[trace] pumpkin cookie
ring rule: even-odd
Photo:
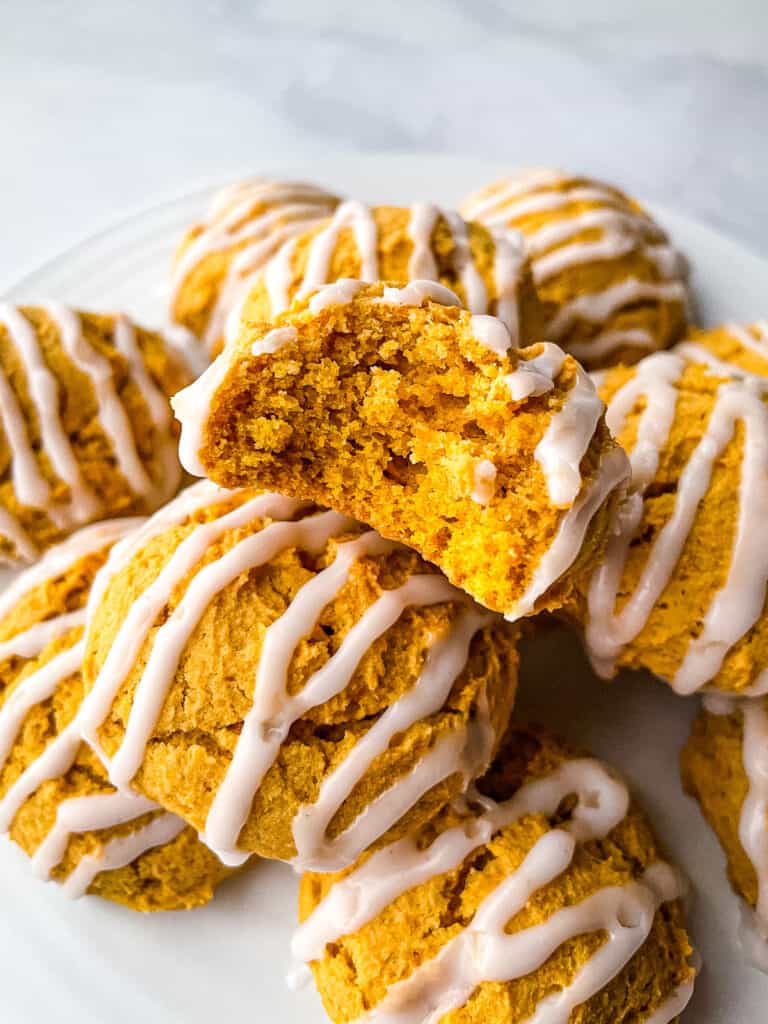
[[[633,484],[627,503],[618,511],[604,561],[583,589],[583,601],[577,615],[586,625],[586,641],[594,666],[601,675],[610,676],[617,667],[647,668],[665,680],[678,692],[686,695],[704,686],[740,694],[768,691],[768,618],[766,614],[766,584],[768,580],[768,552],[761,536],[768,511],[768,397],[749,383],[723,377],[674,353],[656,353],[632,368],[618,367],[603,374],[600,392],[608,404],[607,423],[633,463]]]
[[[687,263],[672,247],[664,231],[637,202],[610,185],[587,178],[550,170],[535,170],[499,180],[469,197],[461,207],[464,216],[493,228],[505,227],[515,229],[523,235],[546,320],[544,337],[559,344],[590,368],[636,361],[650,351],[667,348],[682,336],[687,322]]]
[[[251,852],[317,868],[341,869],[372,844],[428,818],[489,764],[507,722],[516,690],[516,632],[499,618],[482,610],[416,554],[339,514],[271,493],[223,491],[204,481],[159,512],[106,567],[86,642],[85,673],[89,690],[84,717],[85,736],[105,754],[113,784],[134,787],[193,825],[228,863],[235,863]]]
[[[127,317],[79,313],[57,303],[42,307],[16,307],[0,302],[0,559],[9,563],[32,562],[41,551],[85,523],[111,516],[144,513],[154,510],[177,491],[181,477],[174,425],[167,398],[191,379],[186,366],[160,335],[135,327]]]
[[[416,203],[411,208],[382,206],[370,207],[353,200],[340,205],[332,218],[288,242],[256,280],[242,307],[241,320],[269,321],[287,309],[294,298],[301,298],[319,286],[348,278],[370,282],[432,280],[453,291],[461,304],[475,314],[493,313],[505,322],[515,345],[528,344],[541,338],[541,310],[531,278],[530,269],[517,236],[506,231],[492,232],[480,225],[464,221],[456,212],[425,203]],[[237,334],[238,322],[233,316],[231,337]]]
[[[228,486],[250,483],[318,501],[368,522],[384,535],[410,545],[484,605],[513,617],[562,604],[571,590],[574,573],[593,562],[601,550],[615,490],[627,475],[626,459],[610,437],[603,418],[603,404],[577,362],[549,343],[517,351],[502,321],[460,310],[441,286],[421,281],[402,289],[343,280],[296,303],[272,325],[245,324],[238,338],[196,384],[177,395],[173,404],[182,423],[182,458],[187,469]]]
[[[79,531],[14,582],[0,600],[0,831],[5,832],[30,856],[36,874],[58,881],[71,897],[89,892],[142,911],[180,909],[205,903],[211,898],[215,884],[228,872],[182,821],[142,796],[115,792],[98,758],[80,739],[78,716],[84,691],[81,673],[85,605],[96,571],[105,561],[110,545],[138,527],[142,520],[129,519],[103,522]]]
[[[210,354],[221,348],[228,315],[239,309],[255,278],[283,243],[310,228],[333,213],[339,199],[318,186],[307,183],[256,178],[234,184],[218,192],[213,198],[206,218],[188,230],[178,248],[173,269],[169,307],[170,319],[199,337]]]
[[[765,766],[768,755],[768,699],[731,700],[717,695],[705,699],[705,705],[696,719],[681,758],[682,779],[686,791],[698,801],[705,818],[714,831],[727,857],[728,875],[733,887],[750,909],[744,913],[742,920],[742,945],[747,956],[764,971],[768,971],[768,777]]]
[[[334,1023],[420,1024],[424,1020],[505,1024],[550,1020],[605,1024],[631,1020],[665,1024],[678,1018],[692,994],[694,976],[681,903],[682,883],[676,871],[663,861],[651,829],[622,782],[602,762],[579,756],[541,729],[516,727],[511,731],[493,768],[462,804],[456,803],[407,837],[365,856],[341,875],[305,874],[300,885],[299,914],[302,923],[293,940],[294,955],[310,963],[325,1007]]]
[[[713,372],[723,376],[730,375],[748,379],[752,377],[768,377],[768,321],[760,321],[750,324],[726,324],[710,330],[692,332],[685,340],[675,347],[675,351],[691,361],[701,363],[709,367]]]

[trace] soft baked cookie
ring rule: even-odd
[[[175,428],[167,398],[191,379],[185,363],[160,335],[134,326],[126,316],[79,313],[57,303],[36,307],[16,307],[0,302],[0,560],[13,563],[34,561],[39,552],[91,520],[153,511],[175,493],[181,478]]]
[[[664,231],[637,202],[609,184],[555,170],[534,170],[501,179],[469,197],[460,208],[465,216],[494,228],[505,227],[518,230],[523,235],[546,318],[545,337],[563,347],[590,368],[637,360],[650,351],[667,348],[682,336],[687,322],[687,267],[684,259],[670,244]]]
[[[456,212],[427,203],[416,203],[410,207],[368,206],[355,200],[341,204],[332,218],[288,242],[256,279],[242,307],[241,319],[269,321],[287,309],[294,298],[301,298],[318,286],[349,278],[371,282],[384,281],[405,283],[417,280],[433,280],[454,291],[462,305],[477,314],[494,314],[504,321],[516,345],[527,345],[541,338],[542,313],[519,237],[507,231],[492,232],[481,225],[464,221]],[[232,316],[230,338],[237,333],[238,321]]]
[[[232,310],[239,308],[255,277],[284,242],[308,229],[331,214],[341,200],[320,187],[309,183],[263,178],[255,178],[228,186],[214,195],[205,219],[188,229],[175,255],[169,303],[170,319],[191,331],[200,338],[209,352],[215,352],[221,346],[227,319]]]
[[[116,792],[94,752],[81,742],[77,717],[84,693],[81,669],[85,605],[95,573],[104,562],[111,544],[135,530],[143,520],[127,519],[99,523],[83,529],[49,552],[39,563],[17,579],[0,599],[0,832],[6,832],[30,856],[36,874],[59,881],[70,896],[93,893],[142,911],[180,909],[206,903],[227,870],[182,821],[142,796]]]
[[[618,367],[601,375],[600,392],[607,402],[607,423],[629,455],[634,476],[628,501],[617,513],[604,561],[583,587],[583,600],[576,614],[586,626],[586,644],[597,672],[609,677],[617,667],[648,668],[684,695],[706,686],[743,695],[768,691],[768,618],[766,614],[768,552],[761,533],[768,510],[768,397],[749,383],[719,376],[675,353],[656,353],[632,368]]]
[[[385,835],[396,835],[422,821],[463,790],[489,764],[508,719],[516,688],[516,633],[498,617],[483,611],[414,553],[339,514],[271,493],[221,491],[205,480],[159,512],[106,569],[88,633],[85,666],[89,694],[84,719],[86,736],[103,750],[113,784],[131,785],[191,823],[226,861],[233,864],[250,852],[320,868],[339,869]]]
[[[296,957],[310,962],[324,1006],[335,1024],[357,1021],[405,1024],[445,1022],[613,1024],[639,1021],[667,1024],[682,1012],[692,993],[694,977],[681,902],[682,882],[675,870],[663,861],[650,827],[616,774],[601,762],[578,755],[540,728],[512,728],[495,765],[462,806],[456,803],[408,837],[364,857],[350,870],[340,875],[305,874],[300,885],[299,914],[302,923],[292,941]]]
[[[768,321],[760,321],[750,324],[731,323],[707,330],[692,331],[674,350],[689,360],[707,365],[714,373],[743,377],[768,377]]]
[[[707,821],[715,833],[727,857],[728,875],[732,885],[753,912],[744,914],[742,932],[744,951],[755,964],[768,972],[768,774],[765,767],[768,754],[768,698],[732,700],[717,695],[705,698],[704,706],[693,724],[692,730],[681,756],[682,777],[685,790],[697,800]]]
[[[251,483],[321,502],[370,523],[383,534],[413,547],[487,607],[515,617],[564,603],[576,572],[594,562],[602,547],[615,490],[627,475],[626,458],[614,444],[604,423],[603,405],[580,365],[552,344],[516,350],[502,321],[460,310],[441,286],[419,281],[402,289],[344,280],[297,302],[273,324],[245,324],[238,338],[196,384],[177,395],[173,404],[182,423],[182,459],[187,469],[226,485]]]

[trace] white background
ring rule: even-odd
[[[555,163],[596,173],[721,227],[763,253],[768,252],[765,176],[768,159],[768,2],[759,0],[572,0],[385,0],[0,0],[0,287],[123,213],[215,181],[259,170],[260,158],[284,159],[286,167],[311,174],[313,154],[387,151],[467,153],[514,164]]]

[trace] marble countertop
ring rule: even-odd
[[[618,0],[540,0],[531,6],[497,0],[391,0],[383,6],[352,0],[206,0],[132,0],[5,0],[0,7],[0,117],[5,143],[0,150],[0,286],[125,213],[207,184],[255,172],[267,156],[311,176],[313,158],[321,153],[406,152],[473,153],[514,165],[557,164],[594,173],[709,222],[768,256],[765,168],[768,163],[768,4],[763,0],[733,0],[727,7],[709,0],[647,0],[642,4]]]

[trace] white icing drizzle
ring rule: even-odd
[[[468,224],[455,210],[442,209],[442,217],[447,223],[452,234],[455,248],[454,257],[455,268],[464,289],[466,300],[465,305],[472,313],[483,314],[487,312],[488,298],[486,286],[473,258],[470,244]]]
[[[416,280],[401,288],[390,286],[385,286],[380,297],[372,301],[388,305],[403,306],[421,306],[427,299],[444,306],[462,306],[458,296],[451,290],[437,282],[424,280]]]
[[[473,471],[473,486],[470,496],[473,501],[484,506],[489,504],[495,495],[497,470],[495,465],[490,459],[481,459],[475,465]]]
[[[199,455],[203,445],[203,439],[211,404],[216,393],[223,382],[234,358],[232,351],[226,345],[222,352],[198,378],[171,398],[171,405],[182,428],[178,448],[181,465],[193,476],[206,477],[206,472]]]
[[[470,317],[470,326],[473,336],[481,345],[500,356],[504,356],[513,346],[511,335],[505,323],[500,319],[491,315],[475,314]]]
[[[23,680],[11,693],[0,708],[0,768],[4,765],[14,744],[17,739],[23,723],[30,710],[51,697],[60,683],[69,676],[79,671],[82,660],[84,647],[83,642],[79,641],[72,647],[58,654],[34,673]]]
[[[300,298],[319,286],[328,283],[332,257],[342,230],[352,228],[361,262],[360,281],[375,282],[379,279],[378,240],[378,230],[371,208],[358,201],[350,200],[339,206],[327,226],[315,236],[309,248],[304,276],[297,294]],[[274,297],[270,295],[273,317],[283,310],[275,305]]]
[[[157,481],[154,488],[153,502],[159,505],[170,499],[178,489],[181,478],[181,467],[178,456],[178,445],[172,430],[172,413],[169,399],[153,379],[145,362],[137,341],[135,325],[125,314],[117,314],[114,320],[114,345],[127,361],[130,375],[148,410],[155,433],[153,444],[158,460]],[[178,352],[183,362],[189,367],[186,357],[177,344],[167,339],[170,349]]]
[[[582,491],[563,517],[554,540],[540,560],[525,592],[514,608],[504,616],[511,621],[533,612],[537,601],[571,566],[581,550],[590,523],[609,495],[626,481],[629,475],[629,466],[627,458],[619,448],[613,448],[604,456],[594,480]]]
[[[54,523],[61,528],[83,522],[97,514],[101,508],[98,500],[84,482],[77,459],[61,419],[59,386],[55,377],[45,362],[34,328],[20,310],[6,303],[0,303],[0,324],[5,327],[22,363],[29,393],[38,421],[42,445],[56,473],[69,489],[70,499],[67,505],[46,504],[44,508]]]
[[[174,269],[169,300],[169,311],[172,319],[181,289],[195,268],[211,254],[244,245],[232,258],[201,340],[210,351],[219,339],[231,310],[245,298],[256,274],[264,267],[281,243],[311,228],[333,212],[337,199],[322,189],[306,183],[255,179],[224,190],[214,197],[206,220],[199,225],[200,231],[184,250]],[[258,215],[253,214],[257,206],[265,207]]]
[[[310,312],[316,313],[333,305],[345,305],[351,302],[363,287],[363,282],[353,278],[342,278],[334,283],[320,287],[312,297],[309,303]]]
[[[602,323],[627,305],[638,302],[659,301],[671,301],[684,302],[686,297],[685,287],[680,281],[647,282],[632,278],[628,278],[600,292],[582,294],[560,307],[546,328],[546,336],[556,342],[561,340],[579,320],[595,323]],[[611,347],[617,347],[615,331]]]
[[[557,346],[548,342],[543,342],[541,353],[529,359],[519,359],[517,369],[503,378],[513,401],[523,401],[530,397],[538,397],[552,390],[565,360],[565,352]]]
[[[433,204],[425,203],[416,203],[411,208],[411,217],[408,227],[408,233],[413,245],[408,267],[408,274],[409,280],[436,280],[438,276],[438,270],[431,242],[432,234],[440,215],[440,209]]]
[[[82,330],[81,320],[77,313],[60,303],[49,303],[44,310],[56,324],[64,350],[74,365],[89,379],[96,397],[100,423],[110,443],[121,473],[135,494],[141,496],[154,503],[161,500],[138,452],[130,421],[117,392],[111,365],[108,360],[87,343]]]
[[[541,284],[574,267],[590,263],[619,261],[630,252],[639,251],[655,268],[662,283],[643,282],[631,279],[609,287],[601,292],[580,296],[557,311],[546,327],[546,337],[557,342],[566,337],[578,320],[598,324],[608,320],[626,305],[641,301],[664,301],[688,303],[682,280],[688,275],[684,258],[666,240],[664,233],[647,215],[634,209],[616,193],[596,183],[586,185],[559,172],[542,172],[533,175],[525,174],[499,182],[484,195],[471,197],[462,208],[465,215],[491,227],[516,226],[522,218],[535,214],[561,212],[554,221],[524,232],[527,252],[530,258],[535,282]],[[608,330],[578,344],[572,351],[577,358],[604,357],[617,348],[627,346],[651,349],[656,343],[648,331],[630,327],[626,330]],[[585,231],[595,232],[598,236],[588,241],[571,241]],[[574,205],[587,202],[600,204],[595,208],[575,212]]]
[[[607,356],[623,346],[649,351],[653,350],[656,342],[648,330],[641,328],[628,328],[600,332],[587,341],[569,341],[568,350],[576,359],[585,359],[589,357],[600,358]]]
[[[595,434],[596,429],[605,407],[588,375],[577,363],[575,367],[575,380],[562,405],[552,416],[542,438],[537,445],[534,455],[544,474],[551,502],[557,507],[568,507],[576,499],[582,484],[580,465]],[[540,361],[535,369],[541,373],[544,362]]]
[[[670,684],[679,693],[688,694],[702,687],[717,675],[729,651],[761,616],[768,577],[768,553],[762,550],[754,525],[768,516],[768,410],[757,392],[744,383],[726,382],[720,386],[708,423],[678,481],[673,512],[657,536],[635,590],[618,614],[614,610],[629,547],[643,519],[645,492],[656,476],[660,457],[674,423],[678,383],[685,364],[679,355],[660,353],[643,360],[632,379],[614,395],[606,413],[609,427],[616,435],[640,399],[646,402],[638,423],[637,440],[629,458],[634,478],[629,502],[618,512],[603,564],[594,574],[589,591],[589,620],[585,635],[593,663],[600,674],[609,674],[622,648],[642,632],[654,607],[669,582],[692,529],[700,503],[709,486],[714,466],[733,438],[737,423],[743,423],[745,435],[740,485],[738,521],[727,579],[704,614],[701,631],[689,644],[683,660]]]
[[[264,337],[254,342],[251,347],[251,351],[252,355],[257,356],[267,354],[273,354],[280,350],[283,346],[296,340],[298,336],[297,330],[292,327],[284,327],[282,328],[274,328],[267,333]]]
[[[102,830],[124,824],[144,814],[157,810],[157,805],[152,801],[138,794],[110,792],[71,798],[62,802],[57,810],[55,823],[35,852],[31,860],[33,873],[42,878],[48,878],[53,870],[64,858],[69,841],[73,834]]]
[[[411,835],[377,850],[359,867],[335,884],[295,933],[292,940],[292,952],[297,959],[308,962],[322,957],[326,945],[358,930],[407,891],[441,874],[457,869],[468,856],[489,842],[497,832],[532,814],[553,815],[567,796],[575,795],[578,799],[565,830],[579,841],[606,836],[626,815],[629,799],[627,788],[605,765],[595,759],[573,759],[564,762],[550,774],[527,782],[507,801],[498,802],[474,792],[467,795],[467,801],[480,803],[482,812],[441,833],[427,849],[420,849]]]
[[[382,593],[350,630],[335,653],[293,697],[287,693],[287,673],[297,644],[312,632],[324,607],[334,600],[359,558],[384,554],[397,547],[371,530],[338,547],[333,561],[300,589],[285,611],[267,628],[254,682],[253,704],[245,719],[230,763],[208,811],[204,839],[226,863],[240,863],[245,856],[236,844],[258,789],[295,721],[312,708],[326,702],[345,689],[370,645],[394,624],[406,608],[452,601],[463,605],[447,637],[434,638],[415,686],[387,710],[357,743],[344,762],[326,779],[316,802],[298,811],[294,825],[298,866],[322,865],[332,871],[351,862],[434,785],[459,770],[467,781],[488,764],[495,740],[481,700],[476,723],[442,738],[413,771],[383,793],[343,834],[330,841],[326,834],[333,817],[378,755],[385,751],[393,737],[441,707],[466,660],[472,636],[494,617],[475,608],[464,595],[438,574],[413,575],[402,586]],[[119,788],[127,787],[141,763],[184,648],[212,599],[233,580],[292,546],[319,554],[330,540],[357,526],[354,521],[330,511],[290,520],[301,509],[300,503],[267,493],[197,527],[180,544],[154,581],[134,602],[112,644],[98,676],[80,711],[81,728],[86,739],[98,750],[97,732],[156,620],[176,586],[189,575],[216,539],[260,516],[279,520],[250,535],[193,575],[178,605],[153,635],[151,649],[136,687],[121,746],[106,762],[111,782]]]
[[[605,836],[624,818],[628,807],[627,788],[599,763],[591,760],[567,761],[549,776],[529,782],[503,804],[482,797],[483,812],[438,836],[427,850],[420,850],[409,836],[374,853],[360,867],[336,884],[295,934],[292,949],[301,960],[320,959],[327,944],[359,929],[405,892],[459,866],[469,855],[489,842],[496,832],[529,814],[551,815],[569,793],[579,797],[569,825],[544,833],[517,870],[501,881],[479,906],[470,923],[408,977],[392,985],[382,1000],[359,1020],[403,1024],[438,1022],[450,1011],[464,1006],[478,985],[492,981],[507,982],[537,970],[562,945],[580,934],[607,931],[607,939],[566,987],[541,999],[531,1020],[541,1024],[566,1024],[571,1012],[606,986],[646,941],[661,903],[680,897],[682,880],[669,866],[657,861],[639,880],[599,889],[581,902],[554,912],[546,921],[510,935],[505,930],[509,921],[521,911],[535,892],[550,883],[571,866],[578,843]]]
[[[509,230],[499,231],[492,231],[495,248],[494,265],[494,276],[497,294],[496,305],[496,315],[505,325],[509,332],[511,345],[517,348],[520,344],[520,317],[518,291],[522,269],[525,263],[526,255],[522,237],[516,232]]]
[[[173,814],[166,813],[156,817],[140,828],[123,836],[117,836],[107,843],[100,855],[88,855],[82,858],[63,883],[62,888],[65,894],[71,898],[77,898],[85,894],[96,876],[101,872],[114,870],[132,863],[135,859],[150,849],[166,845],[174,840],[185,829],[185,823]]]

